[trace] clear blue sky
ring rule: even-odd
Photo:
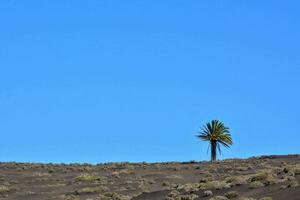
[[[143,0],[130,1],[96,0],[79,1],[71,0],[30,0],[26,1],[2,0],[0,6],[0,152],[0,161],[62,162],[150,161],[191,160],[209,159],[207,152],[207,144],[199,141],[195,136],[203,124],[213,119],[219,119],[230,127],[235,145],[229,150],[225,150],[221,158],[234,157],[246,157],[265,154],[279,154],[300,153],[299,136],[300,112],[300,26],[299,1],[229,1],[221,0],[215,1]]]

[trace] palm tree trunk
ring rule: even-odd
[[[211,162],[215,161],[217,156],[217,145],[216,141],[211,141]]]

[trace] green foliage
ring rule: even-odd
[[[207,123],[202,129],[202,130],[197,137],[204,141],[208,141],[210,146],[209,146],[211,150],[211,161],[216,161],[217,151],[221,152],[221,145],[226,147],[228,148],[233,144],[231,134],[230,136],[229,128],[227,127],[221,122],[217,120],[212,120],[212,122],[211,123]]]

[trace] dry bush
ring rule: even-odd
[[[287,185],[287,188],[292,188],[299,187],[299,185],[298,181],[294,180],[290,181],[289,181]]]
[[[231,186],[235,186],[247,184],[247,178],[244,176],[235,176],[231,177],[227,177],[225,180],[227,184],[228,182]]]
[[[154,180],[147,180],[147,183],[150,184],[155,184],[157,182]]]
[[[227,188],[231,188],[231,186],[228,182],[227,184],[226,181],[219,181],[215,180],[217,181],[212,181],[207,183],[206,186],[207,189],[214,188],[218,190],[224,189]]]
[[[165,178],[169,179],[183,179],[183,176],[174,174],[172,175],[170,175]]]
[[[75,180],[76,182],[83,181],[89,182],[100,181],[102,180],[102,177],[96,174],[93,174],[83,173],[81,174],[76,177],[75,176]]]
[[[262,197],[264,198],[260,198],[259,200],[272,200],[272,197]]]
[[[297,180],[296,179],[294,176],[283,176],[283,179],[281,179],[281,182],[285,182]]]
[[[300,175],[300,164],[298,164],[294,166],[292,170],[294,171],[295,175]]]
[[[202,175],[204,173],[204,176],[200,178],[199,182],[201,183],[205,183],[210,182],[214,180],[214,176],[210,173],[208,172],[201,172]]]
[[[261,172],[251,176],[249,180],[251,183],[254,182],[260,182],[264,184],[265,186],[275,184],[277,181],[277,175],[273,173],[269,170],[265,170]]]
[[[0,187],[0,194],[6,193],[12,190],[7,186],[3,185],[1,186]]]
[[[229,200],[227,197],[223,196],[215,196],[209,199],[210,200]]]
[[[103,195],[102,193],[99,197],[99,199],[102,200],[129,200],[132,199],[128,196],[122,195],[123,194],[113,193],[106,193]]]
[[[258,181],[253,181],[255,182],[251,182],[250,185],[250,189],[253,189],[263,187],[264,185],[262,182]]]
[[[134,171],[135,170],[135,166],[131,164],[127,164],[126,166],[125,164],[126,169],[130,171]]]
[[[44,173],[40,172],[36,172],[38,173],[35,173],[31,176],[36,177],[50,177],[51,175],[49,173],[43,172]]]
[[[66,186],[66,183],[55,183],[53,184],[48,184],[43,187],[62,187]]]
[[[239,167],[234,168],[234,170],[239,171],[245,171],[249,170],[249,166],[237,166]]]
[[[291,176],[295,176],[300,174],[300,164],[295,164],[297,165],[288,165],[283,168],[283,172],[288,175]]]
[[[138,189],[142,190],[144,192],[150,192],[148,188],[144,182],[140,182],[138,185]]]
[[[9,185],[18,184],[20,182],[15,180],[10,180],[9,183]]]
[[[167,197],[165,197],[165,200],[193,200],[198,198],[198,195],[194,194],[190,194],[182,195],[177,191],[172,193],[169,193]]]
[[[172,190],[172,191],[168,193],[168,197],[175,197],[179,195],[180,193],[180,192],[176,190]]]
[[[67,200],[80,200],[80,198],[78,196],[74,195],[63,195],[59,197],[60,199]]]
[[[42,182],[49,181],[49,178],[47,177],[40,177],[42,178],[37,178],[33,181],[31,182],[39,182],[37,181]]]
[[[74,193],[75,195],[88,194],[99,193],[103,191],[101,187],[85,187],[77,190],[76,189]]]
[[[37,194],[35,192],[31,191],[26,191],[25,194],[28,195],[32,195]]]
[[[120,177],[122,175],[129,175],[134,174],[134,170],[128,169],[121,169],[123,170],[113,172],[112,175],[117,176],[115,177]]]
[[[162,182],[161,186],[165,187],[169,187],[171,184],[169,182],[165,181],[163,182]]]
[[[198,183],[187,183],[182,185],[181,185],[176,189],[182,189],[186,192],[194,192],[199,191],[200,188]]]
[[[194,194],[188,194],[186,195],[179,195],[179,196],[174,199],[176,200],[193,200],[198,198],[198,195]]]
[[[225,196],[229,199],[233,199],[238,197],[240,195],[235,191],[230,191],[226,193],[225,192]]]

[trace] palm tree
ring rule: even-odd
[[[221,145],[222,145],[228,148],[233,144],[231,134],[230,136],[229,128],[227,127],[221,122],[217,120],[212,120],[211,123],[208,123],[204,126],[203,126],[202,130],[197,137],[204,141],[208,141],[209,143],[209,147],[211,150],[211,162],[215,161],[217,157],[217,149],[221,154]]]

